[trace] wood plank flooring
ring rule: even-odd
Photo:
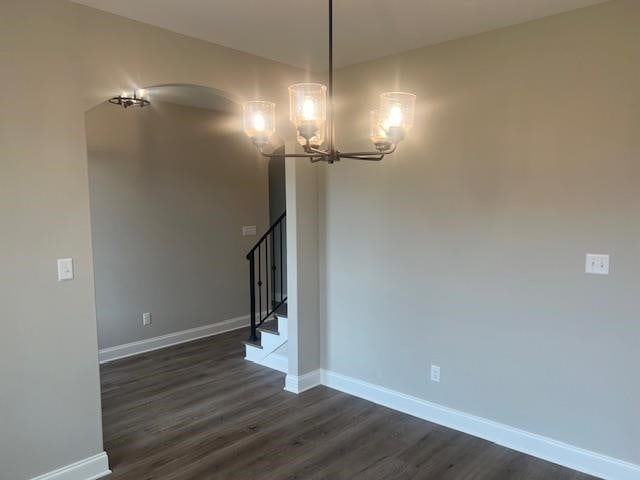
[[[112,470],[111,480],[234,480],[353,479],[360,480],[431,479],[435,480],[466,479],[588,480],[593,478],[449,429],[418,419],[324,387],[319,387],[297,396],[282,390],[284,374],[244,361],[241,342],[249,336],[245,329],[109,363],[101,367],[104,439]]]

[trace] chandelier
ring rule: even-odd
[[[142,88],[138,90],[134,90],[131,94],[124,92],[120,95],[109,99],[110,103],[122,106],[125,109],[132,106],[138,106],[141,108],[150,105],[150,101],[145,97],[146,93]]]
[[[289,86],[290,120],[297,129],[297,139],[305,153],[294,153],[276,154],[264,152],[264,148],[269,145],[271,136],[275,133],[275,104],[267,101],[250,101],[244,104],[244,130],[261,154],[266,157],[292,157],[307,158],[313,163],[321,161],[332,163],[341,159],[350,159],[380,161],[385,155],[393,153],[413,125],[416,96],[412,93],[400,92],[386,92],[381,94],[378,110],[370,112],[370,136],[376,151],[352,152],[342,152],[336,149],[335,141],[333,98],[333,0],[328,0],[329,18],[329,71],[328,88],[324,85],[316,83],[300,83]]]

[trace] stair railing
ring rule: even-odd
[[[257,330],[276,310],[286,302],[286,253],[284,247],[286,243],[286,212],[284,212],[258,241],[246,256],[249,261],[250,275],[250,308],[251,328],[250,341],[254,342],[258,341]]]

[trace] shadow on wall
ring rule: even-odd
[[[248,314],[248,268],[244,257],[257,238],[242,235],[244,225],[255,225],[258,232],[265,231],[269,222],[268,162],[259,156],[242,131],[239,100],[210,88],[188,85],[165,85],[146,89],[151,105],[146,108],[123,108],[106,102],[86,112],[86,120],[99,349],[103,349],[233,319],[245,325]],[[143,326],[143,313],[151,313],[151,325]]]

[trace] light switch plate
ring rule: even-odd
[[[435,365],[431,365],[431,381],[436,382],[440,382],[440,366]]]
[[[599,254],[586,254],[586,261],[585,272],[591,274],[605,275],[609,275],[609,269],[610,259],[609,255]]]
[[[242,232],[243,236],[255,236],[256,234],[256,226],[254,225],[252,226],[243,226]]]
[[[58,259],[57,261],[58,277],[58,281],[66,281],[73,280],[74,276],[73,269],[73,260],[70,258],[66,258],[64,259]]]

